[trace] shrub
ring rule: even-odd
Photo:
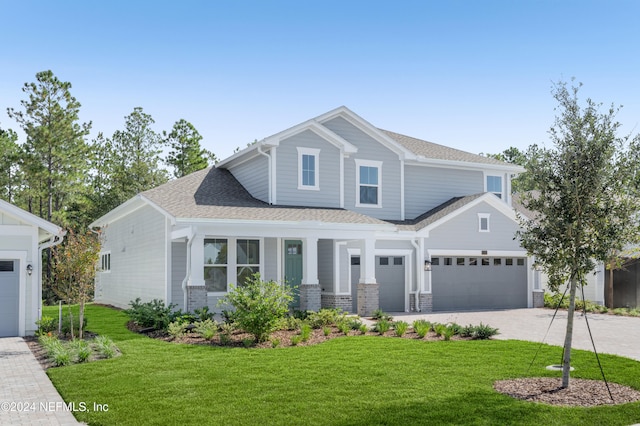
[[[214,313],[210,311],[208,306],[204,306],[203,308],[193,310],[198,322],[203,322],[207,320],[213,320],[215,315]]]
[[[203,338],[208,341],[212,340],[216,333],[218,326],[216,322],[211,319],[205,319],[194,323],[195,326],[194,331],[198,334]]]
[[[431,328],[431,323],[425,320],[421,319],[417,320],[415,320],[412,325],[413,328],[420,338],[424,338]]]
[[[336,308],[328,309],[321,309],[316,312],[309,312],[307,318],[308,322],[314,329],[318,329],[324,326],[335,324],[343,320],[346,315],[340,308]]]
[[[349,326],[352,330],[359,330],[362,324],[362,322],[359,318],[355,317],[348,317],[350,318],[346,318],[346,321]]]
[[[454,334],[455,336],[455,330],[453,327],[444,325],[442,329],[441,334],[445,341],[449,341]]]
[[[182,314],[173,312],[173,308],[177,305],[173,304],[166,306],[162,300],[156,299],[149,302],[141,303],[141,298],[136,299],[128,304],[132,307],[126,310],[125,311],[132,321],[140,327],[152,327],[158,330],[166,330],[169,324],[174,321],[177,316]]]
[[[116,352],[116,348],[112,340],[106,336],[100,336],[94,337],[94,343],[97,350],[100,354],[106,358],[112,358]]]
[[[612,310],[612,313],[615,315],[625,315],[627,312],[625,308],[616,308]]]
[[[280,340],[277,338],[271,338],[270,341],[271,339],[272,348],[275,348],[279,346],[280,344]]]
[[[277,330],[279,325],[288,312],[288,306],[293,299],[290,287],[281,285],[273,281],[262,281],[259,274],[255,274],[241,286],[231,286],[230,292],[219,301],[220,305],[228,304],[235,308],[234,318],[236,323],[240,328],[254,336],[257,342],[264,342],[273,331]]]
[[[80,363],[88,361],[90,357],[92,352],[90,347],[87,341],[81,339],[77,339],[69,342],[69,348],[73,350],[75,356],[75,360]]]
[[[401,337],[405,334],[409,326],[408,322],[402,321],[398,321],[394,323],[394,328],[396,336]]]
[[[56,347],[52,355],[53,363],[57,366],[64,366],[72,364],[72,356],[71,352],[68,348],[61,344]]]
[[[368,330],[368,328],[366,324],[361,324],[360,328],[359,326],[359,332],[360,330],[361,334],[366,334],[366,333]]]
[[[473,339],[482,340],[488,339],[494,335],[498,334],[498,328],[493,328],[480,322],[480,325],[474,327],[474,329],[472,337]]]
[[[287,316],[282,319],[281,324],[279,328],[281,329],[290,330],[298,330],[303,322],[304,321],[294,316]]]
[[[453,323],[449,324],[449,329],[450,327],[453,331],[454,336],[455,335],[459,335],[461,331],[462,327],[458,324],[456,323]]]
[[[225,323],[221,326],[220,335],[219,333],[220,343],[223,345],[229,345],[232,341],[232,337],[231,337],[234,331],[234,325],[231,323]]]
[[[67,313],[64,313],[62,317],[62,326],[60,327],[60,331],[62,335],[71,335],[71,319]],[[51,322],[48,326],[52,329],[47,332],[57,332],[58,330],[59,318],[52,318]],[[77,333],[78,327],[78,321],[75,317],[73,320],[73,328]],[[87,321],[86,315],[83,319],[83,329],[86,327]]]
[[[303,342],[307,342],[309,340],[311,333],[312,329],[310,325],[307,323],[303,323],[300,328],[300,335]]]
[[[178,319],[178,320],[171,322],[168,326],[167,330],[170,336],[174,337],[175,338],[180,337],[184,335],[186,323],[181,319]]]
[[[462,337],[472,337],[474,333],[475,327],[472,325],[469,325],[461,327],[459,335]]]
[[[255,340],[252,338],[244,338],[242,341],[243,344],[245,348],[249,348],[250,347],[254,344]]]
[[[291,343],[293,346],[297,346],[301,341],[303,336],[297,335],[291,337]]]
[[[332,328],[324,326],[322,330],[323,330],[323,333],[325,337],[330,335],[332,330],[330,329]]]
[[[380,309],[376,309],[372,314],[372,319],[376,320],[380,320],[382,319],[390,322],[393,321],[393,317],[391,315],[384,312]]]
[[[41,320],[36,321],[36,325],[38,326],[38,330],[36,331],[36,335],[40,335],[55,331],[57,327],[56,328],[57,323],[54,318],[46,316],[42,316]]]
[[[342,321],[337,324],[337,326],[338,330],[344,334],[347,335],[352,328],[351,328],[349,323],[346,321]]]
[[[391,326],[391,322],[387,319],[381,318],[376,323],[374,327],[374,330],[378,332],[378,333],[382,335],[389,330],[390,330]]]

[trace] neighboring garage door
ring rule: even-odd
[[[376,280],[379,285],[379,308],[386,312],[403,312],[405,309],[405,272],[404,257],[388,256],[376,256]],[[360,258],[354,255],[351,260],[351,275],[353,308],[353,312],[357,312],[357,287],[360,276]]]
[[[433,311],[442,311],[494,309],[522,308],[527,306],[527,273],[526,258],[472,257],[455,257],[433,256],[432,261],[432,269],[431,273],[433,302]]]
[[[17,261],[11,260],[0,260],[0,337],[14,336],[18,336],[19,328],[18,329],[19,319],[19,278],[18,274]]]

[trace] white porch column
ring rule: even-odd
[[[318,237],[308,237],[303,240],[303,276],[299,291],[300,291],[300,309],[303,311],[317,311],[321,309],[321,290],[318,278]]]
[[[204,277],[204,236],[200,234],[193,235],[193,242],[191,245],[191,256],[190,260],[191,264],[191,271],[189,279],[187,283],[187,305],[185,309],[192,312],[194,309],[198,309],[207,305],[207,295]]]
[[[360,278],[357,290],[357,305],[358,315],[363,316],[370,316],[375,310],[379,308],[379,285],[376,280],[375,271],[375,239],[368,238],[361,241],[360,270]]]

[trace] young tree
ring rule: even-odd
[[[85,138],[91,127],[91,123],[79,124],[79,112],[81,104],[70,94],[71,83],[61,81],[50,70],[36,73],[36,82],[25,83],[23,90],[28,96],[28,100],[20,101],[25,111],[18,111],[8,107],[8,114],[18,122],[26,134],[23,163],[25,175],[25,189],[28,193],[28,208],[30,212],[37,214],[47,220],[66,225],[75,225],[70,217],[69,207],[82,192],[84,180],[88,170],[87,160],[88,148]]]
[[[174,168],[173,174],[177,178],[182,177],[194,172],[208,167],[209,163],[209,159],[212,154],[206,150],[201,148],[200,143],[202,137],[194,126],[189,122],[183,119],[179,119],[174,125],[170,133],[163,132],[165,142],[171,149],[166,159],[166,163]],[[215,155],[213,157],[215,163]]]
[[[606,262],[612,250],[621,250],[627,243],[637,241],[640,231],[638,224],[633,218],[640,209],[635,177],[638,169],[638,150],[640,146],[638,138],[620,137],[616,134],[621,124],[615,121],[617,109],[611,106],[605,114],[600,112],[599,105],[588,98],[584,107],[578,101],[579,86],[569,88],[566,83],[560,82],[555,86],[553,94],[558,103],[559,114],[549,132],[555,148],[545,149],[534,146],[530,147],[528,156],[533,159],[528,166],[531,178],[538,190],[537,195],[529,194],[523,198],[523,205],[537,214],[534,220],[521,220],[522,231],[518,233],[523,246],[547,275],[553,290],[568,281],[570,288],[568,316],[564,346],[562,388],[568,388],[576,288],[586,284],[585,276],[594,269],[596,261]]]
[[[70,304],[75,303],[79,304],[78,332],[79,338],[83,339],[83,329],[85,304],[93,299],[94,282],[96,271],[96,267],[99,257],[100,245],[99,236],[89,231],[79,235],[69,230],[63,244],[55,247],[53,252],[54,264],[54,282],[53,289],[60,298],[66,300]],[[71,322],[71,333],[73,339],[73,322]]]
[[[13,203],[17,191],[19,187],[21,178],[18,163],[20,159],[20,147],[17,142],[17,134],[11,129],[4,130],[0,128],[0,198]]]

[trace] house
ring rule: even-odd
[[[42,284],[42,250],[60,243],[65,235],[65,231],[53,224],[19,208],[3,200],[0,200],[0,337],[32,335],[37,328],[35,323],[41,316]]]
[[[123,307],[139,296],[142,300],[161,299],[187,311],[206,305],[213,309],[232,283],[240,283],[253,273],[297,288],[296,307],[308,311],[332,306],[366,315],[378,308],[388,312],[461,310],[529,307],[542,305],[541,287],[536,286],[530,260],[514,236],[519,226],[511,201],[511,178],[523,171],[521,167],[377,128],[344,106],[338,108],[259,141],[212,167],[139,194],[91,224],[103,229],[102,270],[96,279],[96,301]]]

